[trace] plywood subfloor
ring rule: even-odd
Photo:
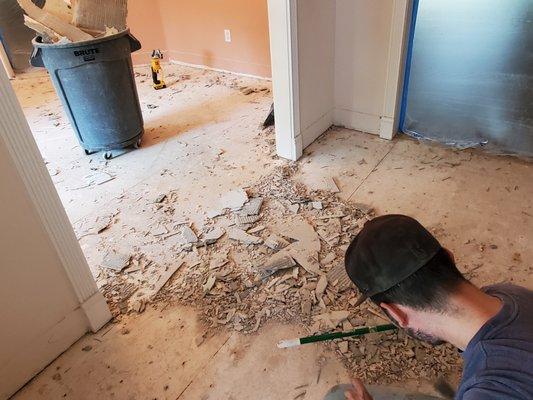
[[[258,128],[270,107],[271,95],[258,89],[271,87],[268,82],[177,66],[167,66],[169,88],[165,92],[151,89],[147,70],[137,68],[137,80],[147,131],[142,148],[107,162],[98,155],[85,156],[77,144],[48,78],[40,73],[24,76],[13,83],[71,222],[79,230],[87,222],[117,211],[119,216],[103,237],[90,234],[79,241],[96,277],[99,272],[103,247],[113,245],[126,250],[144,246],[134,230],[153,223],[153,203],[161,193],[176,192],[174,212],[201,226],[204,214],[221,195],[234,188],[246,188],[282,162],[274,157],[273,135]],[[292,399],[306,389],[305,400],[321,399],[329,386],[346,380],[349,374],[331,347],[315,345],[288,351],[277,350],[274,345],[279,339],[294,337],[305,332],[302,326],[269,321],[251,336],[220,328],[198,347],[194,340],[203,331],[195,306],[177,306],[156,303],[139,315],[124,316],[98,333],[87,335],[55,361],[16,395],[14,399],[41,399],[60,398],[83,399],[105,398],[126,399]],[[320,186],[324,179],[335,178],[342,198],[371,206],[379,213],[405,213],[420,219],[455,254],[461,268],[479,285],[507,280],[533,288],[532,269],[533,202],[532,164],[511,158],[491,156],[477,151],[458,151],[424,144],[402,137],[391,141],[335,127],[309,147],[299,163],[298,179],[311,188]],[[114,178],[108,182],[83,188],[86,177],[96,171],[105,172]],[[257,88],[259,92],[245,95],[238,89],[243,86]]]

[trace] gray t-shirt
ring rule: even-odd
[[[483,289],[486,293],[501,299],[503,303],[502,309],[479,330],[469,343],[462,355],[464,360],[464,373],[456,396],[456,400],[533,400],[533,292],[524,288],[509,284],[498,284]]]

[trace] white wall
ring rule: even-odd
[[[5,73],[0,69],[0,278],[0,399],[5,399],[52,361],[86,332],[98,329],[111,317],[102,295],[98,291],[57,194]]]
[[[301,132],[303,145],[305,148],[333,124],[334,93],[334,64],[335,36],[335,0],[298,0],[297,18],[298,40],[298,60],[299,88],[300,98],[299,103]]]
[[[334,123],[343,126],[370,133],[379,134],[380,121],[384,108],[387,73],[387,67],[390,42],[392,16],[394,0],[336,0],[335,46],[335,63],[334,67],[335,85],[335,106]]]

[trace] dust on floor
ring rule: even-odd
[[[459,152],[400,139],[391,142],[335,127],[308,149],[299,163],[288,163],[274,157],[273,132],[258,127],[270,107],[269,83],[171,65],[169,91],[153,92],[146,71],[137,70],[137,79],[147,130],[143,148],[109,161],[82,155],[46,79],[38,76],[16,81],[15,87],[98,284],[104,292],[117,316],[112,329],[83,339],[92,349],[76,354],[78,343],[21,392],[19,397],[67,393],[67,397],[78,398],[113,395],[117,398],[129,398],[140,391],[144,397],[195,399],[247,398],[256,390],[260,398],[287,398],[320,399],[328,385],[345,380],[347,369],[371,381],[390,381],[446,375],[456,380],[460,365],[456,352],[448,346],[432,349],[397,332],[285,352],[274,347],[278,340],[321,330],[347,329],[356,324],[381,322],[380,312],[369,305],[355,310],[349,306],[357,294],[326,273],[341,264],[343,249],[372,213],[401,212],[420,218],[455,255],[463,271],[478,284],[509,280],[530,286],[532,249],[527,240],[533,232],[531,199],[530,165],[515,159],[494,157],[470,150]],[[123,361],[126,353],[144,358],[156,340],[160,350],[148,366]],[[158,316],[170,324],[152,335],[145,324]],[[191,357],[177,369],[173,346],[184,347]],[[105,373],[98,369],[98,360],[111,355],[116,367]],[[135,331],[135,341],[120,353],[113,353],[111,343],[129,341]],[[93,378],[89,389],[75,377],[90,371]],[[327,379],[316,378],[322,364],[332,367]],[[173,385],[155,377],[153,369],[164,371]],[[142,380],[147,367],[148,379],[159,384],[151,390]],[[184,314],[199,321],[170,323]],[[280,252],[285,256],[284,262],[268,265]],[[54,366],[64,368],[59,378],[52,373]],[[235,367],[242,376],[220,371]],[[183,308],[183,304],[194,305],[194,311]],[[307,244],[300,254],[298,242]],[[270,274],[281,265],[283,270]],[[278,357],[274,366],[269,360]]]

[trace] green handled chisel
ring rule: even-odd
[[[346,332],[339,332],[322,334],[311,336],[293,339],[285,340],[280,341],[277,345],[278,348],[287,348],[294,347],[305,344],[312,343],[337,339],[348,337],[361,336],[370,333],[381,332],[398,329],[395,325],[391,324],[386,324],[384,325],[380,325],[368,327],[364,327],[358,328],[352,331]]]

